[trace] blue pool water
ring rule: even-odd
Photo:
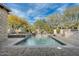
[[[48,45],[53,46],[60,46],[65,44],[61,42],[56,40],[56,39],[48,37],[44,38],[46,37],[39,38],[33,37],[29,37],[31,38],[25,38],[24,41],[17,43],[17,45],[21,45],[30,46],[50,46]]]

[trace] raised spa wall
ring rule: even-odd
[[[7,8],[2,4],[0,4],[0,43],[6,40],[7,38],[7,17],[10,11],[8,8]]]

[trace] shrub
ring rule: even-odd
[[[60,33],[60,28],[57,28],[56,31],[58,33]]]

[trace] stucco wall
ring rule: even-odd
[[[0,8],[0,44],[3,40],[4,42],[7,38],[7,11],[5,10]]]

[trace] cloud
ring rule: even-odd
[[[64,3],[42,3],[44,4],[40,3],[32,3],[34,4],[31,3],[27,4],[29,3],[19,4],[15,4],[11,3],[6,5],[12,10],[12,13],[21,17],[28,19],[28,20],[30,23],[34,23],[36,20],[37,19],[41,19],[39,18],[43,19],[46,15],[47,16],[56,12],[59,13],[63,13],[64,9],[70,6],[74,5],[74,4]],[[79,5],[79,4],[77,4],[75,5]]]
[[[33,18],[37,20],[38,19],[43,19],[45,17],[41,16],[37,16]]]
[[[20,17],[26,18],[25,17],[25,13],[24,13],[21,11],[17,9],[11,8],[12,11],[11,14],[18,15]]]
[[[34,10],[30,9],[28,9],[26,13],[27,16],[31,16],[33,14]]]
[[[57,9],[57,13],[58,12],[62,14],[66,8],[67,8],[68,4],[66,4],[62,6]]]
[[[64,10],[68,7],[70,7],[74,5],[75,4],[69,4],[65,3],[67,4],[63,4],[61,7],[57,8],[56,12],[58,12],[62,14],[63,14]]]

